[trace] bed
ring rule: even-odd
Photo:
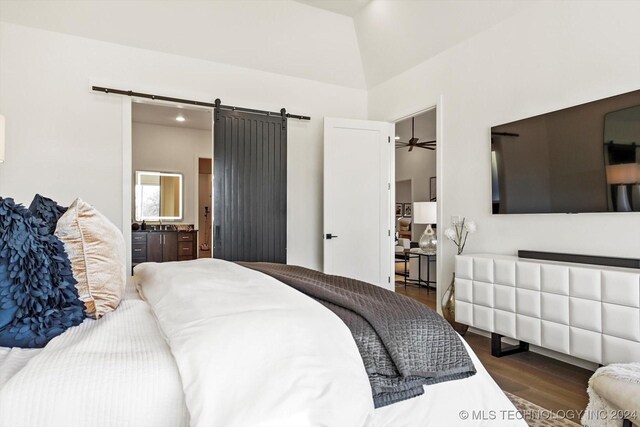
[[[423,395],[374,410],[369,382],[358,350],[347,326],[328,309],[311,298],[264,274],[225,261],[207,260],[143,265],[136,267],[135,286],[130,285],[118,309],[97,320],[88,319],[54,339],[44,349],[17,351],[0,348],[0,426],[70,426],[91,424],[95,426],[231,426],[235,425],[420,426],[527,425],[515,416],[516,410],[489,375],[471,349],[465,345],[478,373],[468,378],[426,386]]]

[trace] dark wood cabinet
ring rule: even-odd
[[[185,260],[189,260],[197,258],[196,235],[198,234],[194,232],[190,232],[188,233],[177,233],[177,252],[178,260],[182,261]]]
[[[163,262],[163,233],[157,232],[152,233],[146,233],[146,239],[147,255],[145,261],[152,262]]]
[[[197,232],[195,231],[136,231],[132,232],[132,265],[134,266],[140,263],[147,262],[163,262],[191,260],[197,258]]]
[[[176,261],[178,260],[177,237],[178,232],[168,231],[161,232],[149,232],[147,238],[147,262],[163,262]]]
[[[178,252],[177,248],[178,236],[179,232],[163,232],[163,255],[162,262],[177,261],[178,259]]]

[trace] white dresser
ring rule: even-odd
[[[526,349],[528,343],[599,364],[640,361],[640,270],[535,260],[507,256],[483,255],[461,255],[456,258],[456,321],[492,333],[494,346],[501,336],[522,340],[520,350]]]

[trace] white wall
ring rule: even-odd
[[[410,179],[406,180],[400,180],[396,179],[396,184],[395,199],[396,203],[411,203],[413,198],[412,191],[412,183]]]
[[[196,224],[197,201],[195,197],[196,178],[198,178],[197,157],[212,158],[212,152],[213,148],[211,131],[179,127],[134,122],[132,128],[132,180],[135,185],[135,170],[179,173],[183,175],[183,201],[184,205],[183,220],[179,223]],[[132,221],[134,217],[134,202],[132,198]],[[132,195],[135,194],[132,187]]]
[[[127,109],[120,96],[91,92],[90,85],[99,85],[212,102],[217,96],[226,104],[276,111],[285,106],[290,113],[307,114],[313,118],[309,123],[290,119],[288,133],[289,176],[288,191],[288,262],[315,268],[322,268],[322,160],[323,116],[365,118],[367,110],[365,91],[146,50],[128,47],[45,31],[3,22],[0,26],[0,113],[5,114],[7,125],[6,162],[0,165],[0,194],[28,204],[36,191],[68,204],[78,195],[93,204],[117,225],[129,230],[129,224],[122,224],[123,204],[123,115]]]
[[[439,149],[443,160],[438,175],[444,190],[438,194],[442,216],[439,223],[449,224],[451,215],[463,215],[478,222],[478,232],[469,238],[466,253],[488,252],[502,254],[515,254],[518,249],[526,249],[640,258],[640,214],[519,215],[491,216],[490,145],[490,127],[497,125],[640,88],[640,52],[637,45],[640,35],[637,19],[640,14],[640,2],[619,2],[605,1],[583,2],[567,1],[563,2],[543,2],[370,90],[369,95],[369,118],[379,120],[394,120],[436,104],[442,95],[442,136]],[[443,227],[439,227],[439,239],[444,257],[439,277],[450,278],[454,263],[454,245],[442,238]],[[444,286],[440,282],[439,301]]]
[[[168,1],[164,0],[45,0],[1,0],[0,5],[0,20],[22,25],[150,50],[185,56],[362,89],[366,86],[353,20],[349,17],[323,10],[290,0],[217,0],[213,1],[191,0]]]

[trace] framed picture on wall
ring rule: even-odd
[[[412,203],[404,203],[403,206],[403,216],[411,218],[412,216]]]
[[[429,184],[429,199],[432,203],[433,202],[437,201],[437,180],[435,176],[434,177],[430,177]]]
[[[395,213],[396,217],[399,217],[403,215],[403,204],[401,203],[396,203],[395,208]]]

